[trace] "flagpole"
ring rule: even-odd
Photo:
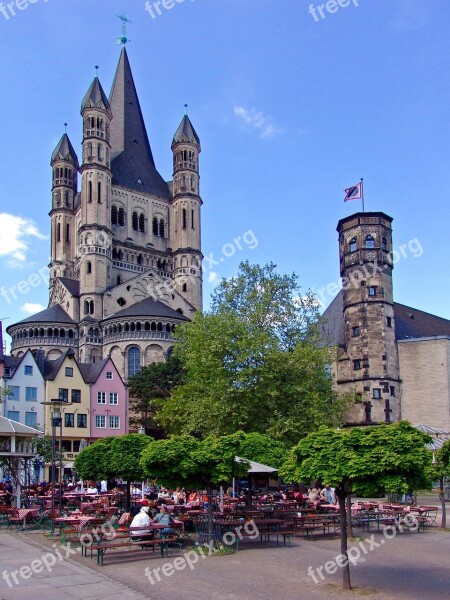
[[[363,213],[365,212],[364,197],[363,180],[363,178],[361,178],[361,189],[362,205],[362,209]]]

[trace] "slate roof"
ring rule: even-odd
[[[109,357],[95,363],[81,363],[78,365],[82,374],[83,378],[86,383],[95,383],[100,375],[105,366],[109,360]]]
[[[36,314],[31,316],[26,319],[8,327],[7,329],[8,333],[11,328],[19,325],[49,322],[57,324],[69,324],[73,325],[76,323],[71,318],[64,310],[60,305],[55,305]]]
[[[62,277],[57,278],[62,282],[64,286],[68,289],[72,296],[77,297],[79,296],[80,292],[80,285],[79,281],[76,281],[68,278]]]
[[[82,110],[89,107],[93,105],[98,108],[102,108],[107,111],[110,111],[110,104],[98,78],[99,77],[95,77],[82,101]]]
[[[56,377],[64,361],[69,354],[75,356],[73,349],[69,348],[56,360],[45,360],[44,367],[44,378],[47,380],[54,380]]]
[[[120,311],[104,319],[103,322],[113,319],[128,317],[144,317],[148,318],[157,317],[176,319],[183,321],[189,321],[189,319],[180,313],[161,302],[157,301],[152,298],[147,298],[142,301]]]
[[[163,179],[156,169],[144,121],[127,54],[125,47],[123,47],[110,95],[110,103],[113,116],[111,127],[111,148],[112,158],[111,169],[113,173],[113,185],[120,185],[137,191],[154,195],[170,200],[171,196],[168,185]]]
[[[189,142],[187,143],[197,144],[200,148],[200,140],[188,116],[186,114],[182,120],[177,130],[173,139],[172,146],[172,150],[177,143]]]
[[[396,340],[403,340],[415,338],[419,338],[441,336],[450,336],[450,320],[445,319],[398,303],[394,303],[394,308],[396,335]]]
[[[51,163],[52,163],[58,160],[64,160],[73,162],[78,169],[79,164],[77,155],[71,143],[67,133],[64,133],[52,154],[51,159]]]
[[[420,338],[440,336],[450,336],[450,320],[445,319],[417,309],[401,304],[394,302],[394,317],[396,337],[397,341]],[[321,318],[321,326],[325,344],[327,341],[333,345],[345,346],[343,308],[343,295],[341,290],[323,314]]]

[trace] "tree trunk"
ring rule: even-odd
[[[350,493],[347,498],[346,508],[347,526],[347,533],[348,537],[352,538],[354,537],[352,523],[352,516],[351,507],[352,503],[351,501],[352,497]]]
[[[347,495],[344,489],[337,489],[336,491],[339,501],[341,536],[341,554],[346,557],[345,565],[342,569],[343,583],[343,590],[351,590],[350,567],[348,560],[348,556],[347,552],[348,548],[347,531],[346,499]]]
[[[442,514],[441,521],[441,528],[446,528],[446,502],[445,498],[444,481],[444,477],[440,477],[441,501]]]

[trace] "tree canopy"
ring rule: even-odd
[[[239,430],[264,433],[291,444],[297,443],[300,438],[321,425],[338,425],[350,403],[346,399],[338,398],[333,388],[328,366],[333,360],[332,350],[319,347],[317,326],[318,314],[314,297],[308,293],[302,295],[296,275],[279,275],[274,264],[259,267],[243,262],[237,276],[220,284],[213,296],[211,312],[206,314],[197,313],[192,321],[177,328],[178,343],[174,351],[187,373],[183,385],[177,387],[155,418],[169,433],[201,436],[216,435],[227,435]]]
[[[98,440],[81,451],[75,459],[74,464],[74,468],[80,478],[85,480],[90,479],[97,481],[111,476],[115,474],[115,468],[112,463],[111,456],[111,447],[115,437],[108,437]]]
[[[245,435],[241,442],[238,449],[238,455],[243,458],[261,463],[276,469],[279,469],[287,459],[289,451],[285,444],[266,435],[254,432]]]
[[[180,385],[183,381],[184,373],[181,363],[176,357],[171,356],[164,362],[151,364],[143,368],[129,380],[129,387],[130,425],[137,427],[144,427],[146,431],[154,429],[157,425],[154,418],[156,412],[164,407],[164,402],[171,394],[173,389]]]
[[[347,527],[345,507],[346,498],[354,492],[367,496],[378,496],[390,492],[398,493],[429,487],[430,483],[427,473],[433,457],[424,445],[431,442],[431,437],[419,431],[406,421],[387,425],[339,430],[323,428],[300,441],[292,450],[290,457],[279,473],[286,479],[301,481],[319,480],[336,488],[336,494],[339,498],[341,535],[341,553],[347,555]],[[343,572],[344,590],[351,587],[348,560]]]

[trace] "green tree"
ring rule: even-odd
[[[180,361],[176,357],[170,356],[166,362],[152,364],[145,367],[141,370],[129,380],[129,387],[130,425],[137,428],[143,426],[147,432],[158,427],[154,419],[156,412],[162,408],[166,399],[169,398],[173,390],[183,382],[184,372]]]
[[[112,463],[111,458],[111,452],[112,444],[115,438],[111,436],[96,441],[82,450],[75,459],[74,464],[74,468],[80,478],[84,480],[91,480],[97,481],[115,475],[115,468]]]
[[[307,481],[315,479],[335,487],[339,501],[341,534],[341,553],[347,557],[347,542],[346,499],[353,492],[366,496],[376,496],[391,492],[397,493],[429,487],[430,482],[427,476],[427,470],[431,463],[432,455],[424,446],[431,441],[430,436],[419,431],[406,421],[389,425],[380,425],[375,427],[338,430],[324,428],[307,436],[292,449],[290,457],[279,473],[288,480]],[[343,570],[343,589],[351,589],[350,572],[348,561]]]
[[[445,529],[447,525],[446,520],[446,504],[444,484],[445,480],[450,477],[450,440],[447,440],[440,450],[436,452],[433,462],[430,468],[430,478],[434,481],[439,481],[440,487],[441,513],[441,527]]]
[[[253,432],[245,435],[241,442],[238,449],[238,455],[243,458],[264,464],[276,469],[279,469],[287,459],[289,450],[283,443],[268,436],[260,433]]]
[[[222,282],[213,296],[212,311],[207,314],[197,313],[192,321],[177,328],[178,343],[174,351],[186,370],[185,383],[175,389],[155,418],[169,433],[208,436],[227,435],[239,430],[265,433],[292,445],[307,433],[321,425],[338,425],[348,407],[348,399],[341,399],[333,392],[331,376],[327,368],[334,358],[333,351],[319,347],[318,316],[315,300],[311,294],[302,295],[295,275],[278,275],[273,264],[260,267],[245,262],[240,265],[240,272],[235,278]]]
[[[144,450],[152,444],[153,440],[151,437],[141,434],[127,434],[120,436],[114,437],[111,443],[110,454],[111,468],[116,475],[126,481],[127,486],[126,491],[126,495],[127,509],[130,505],[130,484],[133,482],[143,481],[145,474],[141,464],[141,456]]]

